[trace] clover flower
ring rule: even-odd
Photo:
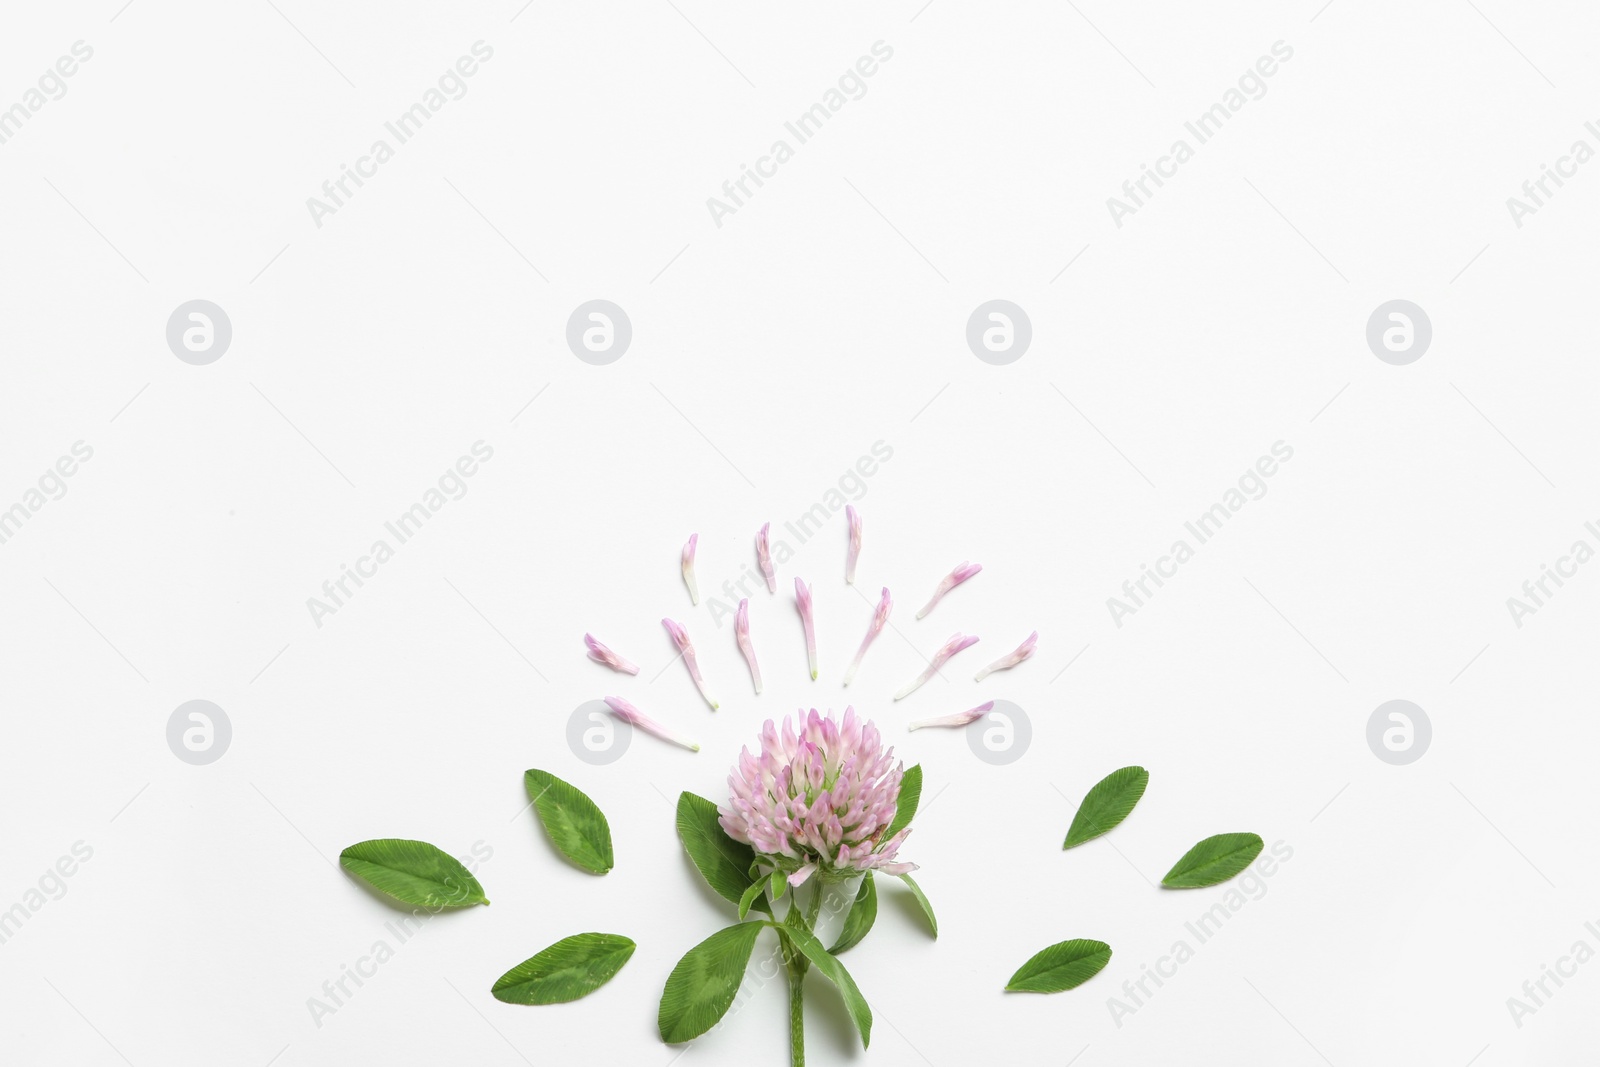
[[[847,521],[849,530],[846,566],[846,584],[854,584],[857,562],[860,554],[862,541],[862,521],[860,515],[852,506],[847,504],[846,509]]]
[[[645,732],[664,740],[695,752],[700,751],[700,745],[687,739],[660,723],[646,716],[629,702],[619,697],[608,696],[603,700],[616,717]]]
[[[931,612],[944,596],[957,586],[982,571],[982,565],[964,561],[940,582],[930,600],[917,614],[917,619],[921,619]]]
[[[854,677],[868,648],[887,623],[893,605],[889,589],[884,586],[872,620],[855,656],[846,672],[843,682],[844,686],[848,686]]]
[[[815,681],[819,675],[814,626],[813,604],[811,591],[800,578],[796,578],[795,583],[797,607],[802,621],[811,680]]]
[[[769,542],[770,522],[763,525],[757,533],[756,538],[756,544],[758,563],[764,577],[770,593],[776,593],[775,569],[772,561]]]
[[[762,679],[749,633],[748,598],[741,599],[736,612],[735,623],[736,641],[746,660],[751,673],[755,692],[758,696],[762,690]]]
[[[799,886],[815,874],[823,885],[873,870],[896,876],[917,869],[915,864],[898,861],[897,851],[910,832],[909,826],[887,838],[885,833],[895,817],[904,766],[893,762],[893,748],[884,749],[878,729],[869,721],[861,721],[848,706],[841,721],[812,710],[784,719],[781,731],[770,719],[763,725],[759,755],[744,749],[729,778],[730,798],[719,810],[721,827],[735,840],[749,845],[757,852],[757,862],[785,874],[790,885]]]
[[[934,676],[937,672],[953,655],[978,642],[978,636],[970,636],[957,632],[937,651],[923,672],[894,695],[893,700],[898,701],[909,695]]]
[[[1038,637],[1037,631],[1033,631],[1014,651],[986,666],[975,675],[974,681],[981,681],[990,674],[996,671],[1009,669],[1030,658],[1033,654]]]
[[[992,700],[967,711],[956,714],[916,721],[907,725],[910,731],[930,727],[964,727],[986,715],[995,706]]]
[[[699,669],[695,651],[685,630],[678,622],[663,618],[662,623],[672,640],[680,652],[692,679],[703,697],[714,712],[720,706],[709,694]]]
[[[694,533],[683,547],[681,555],[681,569],[685,583],[690,593],[692,605],[697,606],[698,602],[698,591],[694,567],[697,546],[698,534]]]
[[[635,675],[639,674],[639,667],[621,657],[586,632],[583,638],[588,649],[588,657],[621,673]]]

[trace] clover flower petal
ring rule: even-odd
[[[620,697],[608,696],[603,699],[613,715],[646,733],[695,752],[700,751],[700,745],[688,739],[640,712],[638,708]]]
[[[776,592],[775,570],[771,556],[769,540],[770,522],[763,525],[757,533],[756,538],[756,545],[758,564],[771,594]]]
[[[714,712],[720,705],[710,696],[698,666],[695,651],[685,629],[678,622],[663,618],[662,623],[672,640],[681,653],[690,675],[702,696]]]
[[[920,619],[928,615],[946,594],[981,571],[983,566],[964,561],[951,571],[952,572],[942,579],[928,603],[919,611],[916,617]]]
[[[591,634],[585,633],[584,640],[588,650],[588,657],[621,673],[635,675],[639,674],[639,667],[618,655],[605,645],[594,638]]]
[[[907,725],[910,731],[931,727],[964,727],[981,718],[993,708],[995,702],[991,700],[967,711],[955,714],[916,721]]]
[[[978,642],[979,638],[957,632],[936,652],[923,672],[894,695],[894,700],[898,701],[909,695],[934,676],[941,667],[955,654]]]
[[[815,681],[819,676],[814,624],[812,592],[800,578],[796,578],[795,583],[797,607],[801,618],[805,637],[806,648],[811,679]]]
[[[975,675],[974,681],[981,681],[990,674],[996,671],[1009,669],[1028,659],[1033,655],[1038,637],[1037,631],[1033,631],[1014,651],[986,666]]]
[[[862,641],[844,677],[843,684],[847,687],[856,675],[866,651],[887,623],[893,604],[888,587],[884,587],[867,632]]]
[[[755,693],[759,695],[762,691],[762,681],[759,667],[750,637],[748,613],[748,598],[740,600],[735,617],[735,634],[737,643],[747,662],[752,678]]]

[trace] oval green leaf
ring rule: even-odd
[[[698,1037],[713,1027],[729,1009],[740,986],[762,923],[741,923],[717,932],[690,950],[673,969],[664,988],[658,1014],[658,1028],[664,1043],[679,1043]]]
[[[636,945],[631,939],[619,935],[595,933],[583,933],[564,938],[509,970],[494,983],[491,992],[496,999],[510,1004],[537,1005],[570,1002],[581,998],[601,987],[619,972],[635,951]]]
[[[1069,829],[1062,849],[1069,849],[1108,832],[1123,821],[1142,797],[1149,782],[1149,772],[1140,766],[1130,766],[1113,771],[1090,789],[1083,799]]]
[[[406,904],[433,908],[458,907],[489,903],[479,882],[459,861],[435,846],[426,842],[402,839],[376,839],[353,844],[340,853],[340,864],[344,869],[380,891]]]
[[[932,936],[937,940],[938,932],[938,926],[936,917],[930,901],[919,885],[907,873],[898,876],[907,884],[928,920],[930,925]]]
[[[923,777],[921,768],[919,763],[905,771],[902,779],[897,801],[896,813],[882,837],[885,842],[910,823],[916,812],[919,803]]]
[[[747,888],[738,902],[738,917],[742,921],[746,918],[750,910],[758,905],[765,905],[765,899],[762,895],[766,887],[765,880],[758,879]],[[763,906],[760,910],[766,911],[771,909]]]
[[[863,877],[836,942],[828,951],[836,956],[859,943],[871,929],[875,921],[878,905],[873,873],[869,870]]]
[[[747,911],[750,907],[765,912],[771,911],[765,901],[754,898],[748,905],[744,899],[751,884],[761,880],[748,875],[756,859],[750,847],[734,840],[721,827],[716,805],[709,800],[686,791],[680,794],[676,815],[677,831],[691,860],[714,891]]]
[[[1186,853],[1162,879],[1162,885],[1169,888],[1194,888],[1212,886],[1231,879],[1252,863],[1262,850],[1264,844],[1262,838],[1253,833],[1225,833],[1209,837],[1199,842]]]
[[[1009,991],[1052,993],[1071,989],[1082,984],[1105,967],[1113,954],[1107,943],[1085,939],[1074,939],[1055,944],[1037,953],[1016,971],[1005,987]]]
[[[570,784],[542,770],[531,769],[525,772],[525,788],[545,829],[558,850],[575,865],[596,874],[605,874],[615,865],[608,823],[603,814],[588,796]]]
[[[851,976],[841,963],[825,949],[818,938],[802,926],[798,927],[769,923],[808,959],[815,968],[832,982],[841,993],[849,1014],[861,1037],[864,1049],[869,1046],[873,1017],[870,1007]]]

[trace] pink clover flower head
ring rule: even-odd
[[[785,873],[791,885],[800,885],[815,874],[825,885],[873,870],[893,875],[910,873],[917,865],[898,860],[897,851],[911,831],[907,826],[888,838],[885,833],[894,819],[904,770],[871,722],[859,719],[848,706],[841,721],[812,709],[784,719],[781,728],[769,719],[762,728],[760,750],[756,755],[745,748],[729,776],[730,798],[719,810],[721,827],[733,838],[754,848],[760,864]]]

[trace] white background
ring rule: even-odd
[[[706,594],[753,562],[754,529],[798,517],[880,440],[894,453],[865,487],[861,593],[889,585],[899,606],[848,697],[927,773],[925,809],[905,850],[941,917],[937,942],[892,886],[871,937],[844,958],[878,1016],[863,1054],[825,985],[809,990],[812,1062],[963,1063],[1558,1064],[1589,1057],[1600,964],[1586,965],[1518,1028],[1505,1004],[1595,921],[1594,566],[1516,628],[1505,603],[1596,520],[1592,298],[1599,166],[1591,164],[1518,229],[1504,204],[1596,119],[1595,11],[1578,3],[994,4],[793,5],[779,13],[710,0],[581,5],[110,1],[9,7],[0,36],[0,107],[16,102],[79,39],[95,55],[0,151],[5,386],[0,395],[0,506],[12,505],[79,439],[95,454],[0,550],[6,742],[0,750],[0,910],[20,901],[78,840],[94,854],[0,949],[8,1062],[64,1064],[672,1062],[654,1029],[659,990],[677,957],[732,917],[700,883],[672,831],[677,792],[719,796],[727,766],[767,716],[846,703],[838,681],[871,611],[843,579],[844,517],[836,516],[750,605],[768,692],[752,698],[731,631],[687,603],[676,553],[695,530]],[[435,918],[319,1028],[306,1002],[372,948],[396,913],[336,869],[341,847],[382,835],[494,850],[478,871],[494,905]],[[1225,891],[1152,888],[1196,839],[1236,829],[1286,844],[1294,856],[1155,996],[1117,1026],[1107,1004]],[[631,935],[639,952],[608,987],[566,1007],[512,1008],[487,994],[502,970],[582,929]],[[609,815],[619,861],[599,880],[561,862],[526,810],[520,774],[537,765],[578,783]],[[1105,604],[1280,439],[1294,459],[1140,611],[1116,627]],[[305,204],[480,39],[495,54],[409,145],[318,229]],[[1114,226],[1105,204],[1280,39],[1294,57],[1139,213]],[[495,458],[336,614],[315,626],[305,604],[480,439]],[[705,203],[881,39],[894,58],[720,229]],[[571,709],[614,692],[701,741],[697,756],[637,735],[622,762],[590,768],[564,742]],[[682,1055],[683,1064],[780,1063],[786,1046],[784,997],[775,985]],[[1028,710],[1033,747],[1010,767],[979,762],[958,732],[903,729],[997,696]],[[1067,854],[1058,848],[1078,796],[1107,771],[1132,762],[1151,769],[1147,798],[1114,835]],[[1051,998],[1002,994],[1008,975],[1039,947],[1073,936],[1107,940],[1116,957],[1089,985]],[[620,362],[587,366],[565,348],[567,315],[597,296],[627,309],[635,339]],[[1400,297],[1427,309],[1435,339],[1414,365],[1380,363],[1363,337],[1372,309]],[[1027,309],[1034,342],[1011,366],[980,363],[964,342],[967,316],[992,297]],[[1420,762],[1390,767],[1367,749],[1367,716],[1396,697],[1426,709],[1435,738]],[[220,361],[191,367],[166,348],[167,316],[195,297],[223,306],[235,335]],[[219,703],[235,732],[220,762],[190,767],[167,749],[167,717],[191,698]],[[664,614],[687,623],[724,710],[707,712],[659,627]],[[887,699],[956,628],[983,638],[907,702]],[[808,681],[791,581],[814,584],[822,680]],[[940,576],[964,558],[986,567],[922,623],[911,618]],[[586,629],[645,668],[627,680],[583,659]],[[976,685],[971,673],[1038,629],[1034,660]]]

